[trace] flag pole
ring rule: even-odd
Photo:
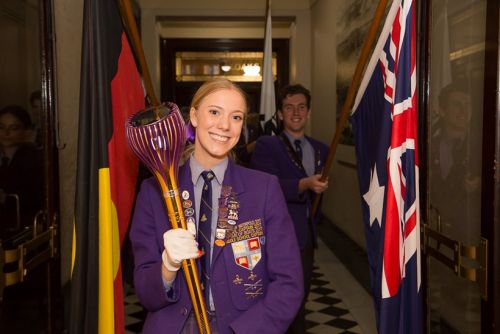
[[[320,180],[325,181],[330,173],[332,167],[333,161],[341,135],[347,121],[349,114],[353,105],[354,99],[359,88],[364,70],[369,57],[369,53],[375,40],[377,31],[379,27],[383,17],[387,2],[387,0],[379,0],[373,19],[363,45],[357,65],[345,100],[342,108],[333,139],[332,139],[325,164]],[[312,208],[312,216],[316,215],[318,209],[321,195],[317,194],[314,200]]]
[[[129,0],[118,0],[121,15],[124,22],[124,26],[131,40],[131,44],[138,61],[140,65],[144,83],[147,95],[150,99],[151,104],[155,107],[158,107],[160,103],[159,102],[155,94],[152,82],[142,46],[140,39],[136,22],[133,16],[132,9],[131,5]],[[157,116],[158,119],[158,113]]]
[[[262,61],[262,78],[259,113],[261,121],[260,123],[265,134],[267,124],[270,124],[271,134],[276,131],[272,130],[275,126],[273,119],[275,116],[276,103],[275,94],[275,89],[272,60],[272,22],[271,7],[272,5],[271,0],[266,0],[264,39],[264,49]]]

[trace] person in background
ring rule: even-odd
[[[472,80],[458,78],[442,88],[439,95],[438,121],[431,126],[431,132],[429,164],[429,200],[431,211],[429,222],[430,227],[465,246],[481,244],[481,205],[482,131],[482,99],[482,95],[475,97],[472,93],[476,89],[471,84]],[[439,297],[439,302],[434,305],[440,310],[437,322],[449,324],[451,328],[458,328],[465,333],[477,332],[481,319],[481,298],[477,287],[477,283],[462,279],[457,279],[454,271],[444,266],[431,262],[429,272],[429,280],[433,282],[433,293]],[[460,261],[465,268],[476,268],[478,263],[464,256]],[[451,248],[443,247],[438,244],[439,252],[452,259],[455,251]],[[467,317],[463,316],[463,307],[467,308]]]
[[[277,176],[286,200],[289,212],[294,224],[296,237],[300,247],[304,278],[304,289],[305,293],[301,308],[288,333],[305,333],[305,304],[309,292],[316,244],[316,221],[319,216],[311,217],[312,203],[315,196],[325,191],[328,186],[328,181],[320,181],[320,174],[327,156],[328,148],[325,144],[305,135],[305,127],[310,114],[310,105],[311,99],[310,92],[300,84],[283,87],[278,97],[278,115],[284,130],[277,136],[262,136],[257,141],[251,162],[251,167]]]
[[[432,169],[431,174],[431,193],[433,200],[433,205],[439,212],[445,231],[463,242],[474,243],[479,242],[479,224],[476,224],[476,219],[480,216],[479,209],[480,205],[481,143],[473,135],[480,132],[474,126],[471,107],[470,95],[467,89],[467,81],[455,81],[444,87],[439,96],[439,120],[433,128],[431,152]]]
[[[297,241],[293,234],[293,226],[276,176],[238,166],[228,155],[238,141],[247,112],[246,95],[237,85],[223,78],[203,83],[194,96],[190,110],[190,121],[195,130],[194,150],[187,161],[179,169],[178,184],[188,228],[187,230],[170,228],[160,189],[153,178],[144,181],[137,199],[130,233],[135,263],[134,280],[135,292],[148,313],[142,333],[198,333],[186,281],[180,265],[184,259],[198,258],[202,285],[212,333],[250,333],[269,334],[284,333],[293,319],[303,299],[302,269]],[[199,248],[203,250],[201,258]]]
[[[40,152],[33,143],[29,142],[32,132],[32,124],[28,112],[22,107],[15,105],[9,105],[0,110],[0,221],[3,229],[14,229],[19,219],[21,227],[31,225],[35,215],[42,205],[43,183],[43,167]],[[19,213],[16,211],[19,204]]]

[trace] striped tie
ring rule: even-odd
[[[301,140],[297,139],[294,141],[295,147],[295,148],[298,158],[299,158],[301,162],[303,157],[301,145]]]
[[[209,305],[209,297],[210,275],[211,258],[210,254],[211,250],[212,218],[212,187],[211,182],[214,177],[213,171],[205,171],[201,174],[205,182],[204,183],[201,198],[199,217],[199,225],[198,242],[204,253],[200,260],[202,275],[201,283],[204,288],[204,295],[207,308]]]

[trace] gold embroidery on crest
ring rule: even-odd
[[[226,242],[227,244],[249,239],[259,237],[264,235],[262,226],[262,222],[260,218],[253,220],[243,223],[234,226],[234,229],[227,231],[226,236]]]
[[[235,280],[234,278],[233,282],[235,285],[240,285],[243,281],[240,277],[239,275],[236,275]]]

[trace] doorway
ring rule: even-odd
[[[60,283],[60,260],[58,254],[58,171],[55,129],[54,37],[52,1],[47,0],[13,2],[3,1],[0,7],[0,42],[5,46],[2,50],[0,71],[0,162],[0,333],[20,332],[25,333],[52,333],[62,328],[62,319],[56,323],[56,312],[61,313]]]
[[[258,75],[252,76],[248,79],[237,73],[232,72],[237,65],[240,69],[242,64],[252,64],[257,65],[261,62],[264,43],[264,39],[202,39],[188,38],[184,39],[168,38],[162,38],[160,52],[161,56],[161,93],[162,101],[174,101],[180,108],[189,107],[192,96],[198,87],[206,80],[216,77],[226,77],[238,83],[248,95],[250,107],[250,113],[259,113],[260,100],[261,80]],[[272,43],[275,62],[275,87],[280,87],[289,83],[289,39],[273,39]],[[198,68],[198,70],[193,63],[190,70],[194,73],[188,73],[180,64],[183,54],[192,58],[199,57],[193,60]],[[222,66],[229,64],[230,62],[233,66],[229,73],[225,72]]]

